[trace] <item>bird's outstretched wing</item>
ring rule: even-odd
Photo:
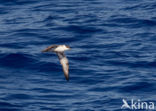
[[[55,48],[59,45],[52,45],[46,48],[47,49],[42,50],[42,52],[46,52],[52,50],[50,49]]]
[[[68,60],[64,54],[63,52],[57,52],[57,54],[58,56],[63,69],[64,74],[67,81],[69,80],[69,67]]]

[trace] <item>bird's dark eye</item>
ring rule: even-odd
[[[67,46],[65,47],[69,48],[71,47]]]

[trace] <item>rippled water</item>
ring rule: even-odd
[[[120,111],[123,98],[129,101],[133,99],[145,101],[153,101],[156,103],[156,52],[156,4],[155,0],[136,0],[138,1],[130,0],[77,0],[59,0],[55,1],[49,0],[1,0],[0,3],[0,111],[50,111],[54,110],[63,111],[63,110],[70,111]],[[43,53],[40,51],[52,44],[66,44],[71,46],[73,50],[65,52],[69,59],[70,71],[70,80],[68,83],[64,77],[61,66],[56,55],[52,53]]]

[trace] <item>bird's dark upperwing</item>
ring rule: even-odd
[[[58,56],[63,69],[63,70],[66,80],[69,80],[69,67],[68,60],[64,54],[63,52],[57,52],[57,54]]]
[[[46,52],[52,50],[50,49],[55,48],[59,45],[52,45],[46,48],[47,49],[42,50],[42,52]]]

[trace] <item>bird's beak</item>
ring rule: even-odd
[[[70,51],[71,48],[68,46],[67,47]]]

